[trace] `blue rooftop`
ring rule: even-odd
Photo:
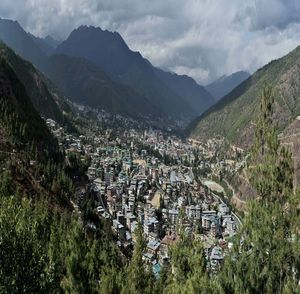
[[[152,269],[154,274],[157,280],[159,278],[161,270],[161,267],[159,263],[156,263],[156,264],[152,266]]]

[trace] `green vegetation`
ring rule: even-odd
[[[90,233],[84,229],[77,216],[66,212],[62,214],[58,211],[49,210],[49,203],[45,201],[32,202],[26,198],[8,197],[1,195],[0,218],[1,235],[0,252],[1,256],[0,277],[0,293],[7,293],[98,293],[100,277],[106,271],[109,264],[117,270],[119,259],[113,243],[107,237],[104,229]]]
[[[276,99],[274,105],[274,117],[278,123],[278,126],[280,130],[288,126],[300,112],[299,94],[299,76],[300,48],[298,47],[286,56],[280,59],[273,61],[259,70],[253,75],[206,112],[189,126],[188,131],[192,137],[197,137],[205,139],[219,135],[226,137],[232,143],[238,143],[244,146],[250,146],[254,135],[254,128],[255,119],[259,110],[259,94],[265,83],[272,85],[276,94]]]
[[[28,96],[24,87],[20,82],[11,67],[5,59],[1,59],[0,62],[1,85],[0,96],[1,97],[0,104],[0,108],[3,115],[1,119],[1,124],[8,133],[11,143],[17,146],[23,145],[27,142],[31,142],[33,140],[40,141],[39,145],[46,144],[50,148],[58,148],[50,134],[44,122],[36,111]]]
[[[45,79],[42,74],[38,72],[32,64],[24,60],[18,56],[9,48],[4,44],[0,42],[0,54],[1,58],[5,59],[10,66],[13,70],[18,78],[24,86],[34,106],[39,112],[43,116],[47,118],[51,118],[62,124],[64,123],[65,119],[63,115],[56,102],[56,97],[48,90]]]
[[[247,214],[232,253],[226,260],[224,270],[220,276],[221,285],[225,292],[234,293],[298,293],[300,252],[299,239],[299,192],[293,188],[293,166],[290,152],[278,142],[278,131],[272,119],[273,109],[273,94],[271,88],[267,87],[263,90],[261,105],[261,115],[257,125],[256,138],[253,150],[253,160],[256,164],[253,172],[251,181],[258,194],[258,198],[250,202]]]
[[[171,265],[173,271],[168,273],[167,287],[161,292],[166,293],[208,293],[217,292],[217,285],[214,285],[214,280],[209,278],[206,269],[206,263],[204,254],[204,250],[200,241],[198,240],[194,240],[192,241],[183,234],[180,241],[173,247],[171,253],[172,259],[172,263]]]

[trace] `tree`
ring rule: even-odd
[[[10,170],[6,170],[1,174],[0,181],[0,195],[5,196],[12,196],[15,192],[16,189],[15,184],[13,180],[12,174]]]
[[[220,280],[222,286],[225,292],[230,293],[283,293],[292,287],[294,290],[299,289],[300,249],[299,244],[299,193],[293,188],[293,165],[290,151],[279,142],[277,128],[272,119],[274,98],[272,88],[266,87],[263,91],[261,99],[261,112],[258,120],[254,147],[252,153],[252,174],[251,181],[257,192],[257,198],[250,202],[242,228],[235,242],[232,254],[227,258]]]
[[[151,293],[153,285],[154,278],[152,272],[152,268],[148,267],[143,260],[143,255],[146,245],[146,243],[143,234],[143,230],[142,226],[139,221],[135,230],[135,235],[136,241],[134,245],[134,249],[132,258],[127,268],[126,273],[126,280],[122,282],[124,282],[124,286],[121,293]]]
[[[20,201],[15,197],[2,197],[0,209],[0,227],[1,231],[0,252],[0,293],[49,293],[51,288],[50,285],[52,281],[52,274],[48,267],[48,261],[46,248],[43,241],[47,234],[47,226],[48,218],[44,211],[43,207],[34,207],[31,201],[25,198]]]
[[[211,281],[206,270],[206,265],[204,252],[202,244],[200,240],[192,239],[182,233],[180,239],[171,249],[171,264],[172,272],[169,276],[168,284],[164,292],[165,293],[214,293],[214,285],[212,279]]]
[[[64,247],[66,274],[62,282],[62,287],[65,293],[95,293],[94,284],[96,282],[90,279],[88,267],[90,257],[87,243],[85,233],[82,226],[77,218],[73,216],[70,226],[69,231],[66,237]]]

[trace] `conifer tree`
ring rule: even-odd
[[[200,240],[192,239],[182,233],[179,242],[171,248],[171,270],[172,274],[169,275],[168,284],[163,293],[213,293],[214,289],[213,281],[209,277],[206,268],[206,263],[202,243]]]
[[[299,291],[299,260],[300,256],[299,245],[299,193],[293,188],[293,168],[291,154],[287,148],[280,144],[278,137],[278,130],[272,119],[274,99],[273,92],[269,86],[262,91],[261,104],[261,112],[258,120],[254,147],[252,154],[252,174],[251,181],[257,192],[257,198],[250,202],[242,228],[236,240],[232,254],[227,258],[224,268],[220,277],[221,285],[225,293],[283,293],[292,287],[295,291]]]
[[[135,230],[135,235],[136,241],[134,245],[134,249],[132,259],[131,259],[126,271],[126,281],[124,281],[124,286],[121,293],[152,293],[153,279],[152,269],[146,265],[143,259],[143,255],[146,245],[145,239],[143,235],[143,230],[142,226],[139,221]]]

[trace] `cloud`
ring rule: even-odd
[[[300,40],[300,0],[184,0],[91,0],[1,0],[0,9],[0,16],[18,20],[25,29],[39,36],[50,34],[59,39],[64,39],[75,28],[82,24],[99,26],[103,28],[120,32],[132,50],[139,51],[155,65],[178,73],[192,75],[200,84],[205,84],[224,74],[229,74],[238,70],[247,70],[252,72],[272,59],[280,57],[295,48]]]
[[[245,18],[250,18],[250,28],[253,30],[262,30],[270,27],[274,27],[280,29],[286,28],[289,24],[294,23],[300,23],[300,4],[298,0],[255,0],[253,5],[248,7],[243,13]]]

